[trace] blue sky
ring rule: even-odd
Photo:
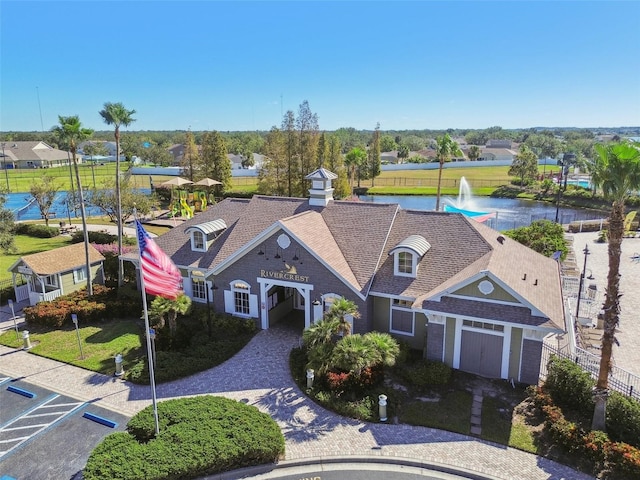
[[[306,99],[324,131],[345,127],[373,129],[379,121],[382,130],[552,126],[605,127],[640,125],[640,1],[502,1],[410,1],[317,1],[260,2],[184,1],[0,1],[0,130],[50,130],[59,115],[78,115],[87,128],[108,130],[98,113],[105,102],[120,102],[137,112],[130,130],[266,130],[281,123],[283,111],[294,110]]]

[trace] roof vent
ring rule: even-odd
[[[505,237],[501,235],[497,237],[497,241],[501,244],[503,244],[505,240]]]
[[[538,279],[535,279],[534,284],[532,285],[537,286],[538,284]]]
[[[526,280],[527,276],[527,275],[528,274],[524,273],[522,280]]]

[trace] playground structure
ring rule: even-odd
[[[446,198],[443,208],[445,212],[460,213],[479,222],[484,222],[490,218],[496,218],[496,212],[488,212],[478,211],[474,209],[473,198],[471,193],[471,189],[465,177],[461,177],[458,197],[456,201],[454,202]]]
[[[213,193],[208,193],[204,191],[198,190],[192,192],[182,189],[172,189],[169,207],[169,215],[173,217],[181,217],[187,219],[192,218],[196,212],[206,211],[208,205],[215,204],[216,202]]]
[[[179,216],[186,219],[192,218],[196,212],[201,212],[206,210],[208,205],[215,203],[215,196],[208,190],[213,186],[222,184],[219,181],[207,178],[205,178],[195,183],[189,180],[180,177],[176,177],[161,184],[160,187],[171,188],[171,196],[169,206],[169,216],[174,217]],[[206,187],[207,191],[201,190],[187,191],[186,186]]]

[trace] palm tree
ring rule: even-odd
[[[396,360],[401,351],[398,343],[390,334],[374,331],[364,334],[367,341],[376,351],[378,355],[379,361],[381,363],[385,366],[391,366],[395,365]]]
[[[170,339],[174,339],[177,329],[177,314],[183,315],[189,312],[191,305],[191,299],[182,292],[174,301],[160,296],[158,296],[152,301],[149,313],[150,317],[156,321],[155,325],[160,329],[164,328],[165,324],[168,322]]]
[[[358,147],[354,147],[346,154],[345,159],[345,165],[350,173],[350,186],[353,194],[355,172],[361,168],[361,166],[365,164],[367,158],[367,154],[362,148]]]
[[[606,407],[608,392],[608,378],[611,368],[612,349],[615,338],[615,331],[618,325],[620,308],[619,273],[622,240],[624,232],[625,204],[630,195],[640,189],[640,148],[628,143],[615,143],[606,145],[596,145],[597,161],[597,175],[592,178],[602,190],[604,198],[612,202],[609,220],[609,237],[608,246],[609,266],[604,306],[604,330],[602,340],[601,357],[597,382],[594,392],[595,406],[591,429],[605,431]]]
[[[437,194],[435,210],[439,212],[440,206],[441,184],[442,171],[444,163],[448,161],[454,156],[461,156],[463,155],[457,142],[453,141],[447,132],[447,134],[436,138],[436,157],[439,162],[439,167],[437,189]]]
[[[336,333],[334,334],[347,335],[351,334],[351,324],[346,320],[345,316],[350,316],[354,318],[360,318],[357,305],[354,302],[342,297],[335,300],[326,314],[326,319],[336,319],[339,321]]]
[[[85,254],[86,270],[87,292],[88,296],[92,296],[92,283],[89,256],[89,243],[83,191],[77,163],[77,145],[81,142],[89,138],[94,134],[92,129],[83,128],[78,116],[58,116],[59,122],[59,126],[54,127],[52,130],[67,146],[72,157],[76,178],[76,183],[78,188],[80,208],[84,238]]]
[[[123,280],[123,274],[122,245],[123,231],[121,217],[120,173],[120,126],[128,126],[136,120],[131,117],[137,112],[134,110],[127,110],[122,103],[116,103],[106,102],[103,109],[99,112],[106,124],[110,125],[114,125],[115,129],[114,135],[116,143],[116,183],[115,187],[116,191],[117,203],[118,254],[119,258],[118,279],[118,286],[122,286]]]
[[[366,337],[359,334],[355,334],[344,337],[338,342],[333,350],[330,362],[331,367],[350,372],[356,377],[360,377],[365,369],[380,363],[379,352],[375,349],[371,343],[367,341]]]

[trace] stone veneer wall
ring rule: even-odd
[[[428,323],[427,342],[427,359],[441,361],[443,360],[443,355],[444,325],[440,324]]]
[[[521,368],[520,373],[520,382],[527,384],[536,385],[538,382],[540,369],[540,365],[542,353],[542,342],[526,339],[523,340]]]

